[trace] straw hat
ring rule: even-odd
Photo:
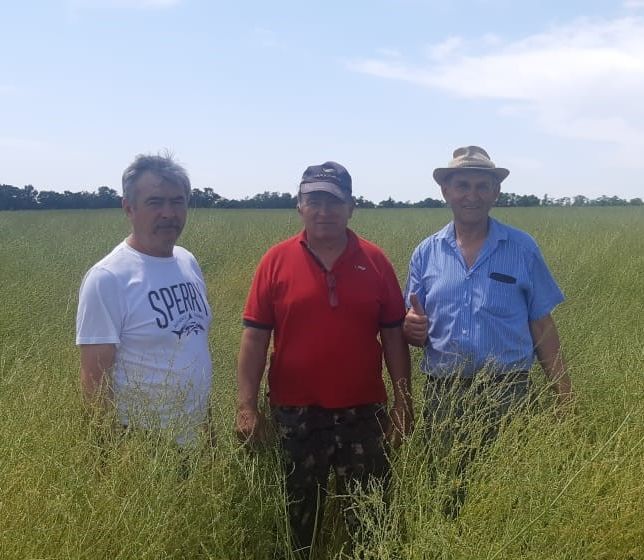
[[[448,164],[447,168],[436,168],[433,173],[434,178],[438,184],[442,185],[450,174],[460,170],[472,170],[488,172],[495,175],[500,184],[509,174],[509,170],[504,168],[496,167],[485,150],[478,146],[468,146],[457,148],[453,153],[453,158]]]

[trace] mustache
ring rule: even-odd
[[[180,232],[182,229],[181,225],[177,223],[173,222],[166,222],[168,223],[163,223],[159,224],[154,227],[154,231],[165,229],[173,229],[176,231]]]

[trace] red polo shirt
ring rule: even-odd
[[[347,230],[348,245],[329,273],[308,248],[305,231],[272,247],[260,261],[251,286],[243,315],[245,327],[273,329],[274,338],[268,378],[271,404],[297,406],[315,405],[327,408],[339,408],[386,401],[386,393],[382,377],[382,350],[378,338],[379,329],[401,325],[405,314],[403,297],[392,265],[379,247]]]

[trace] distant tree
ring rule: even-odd
[[[540,199],[534,195],[520,195],[513,193],[505,192],[501,192],[497,200],[496,205],[498,207],[525,207],[540,206]]]
[[[83,191],[73,192],[66,190],[62,193],[55,191],[38,191],[31,184],[20,188],[10,185],[0,184],[0,210],[51,209],[75,209],[116,208],[121,206],[121,197],[115,190],[105,186],[100,186],[96,192]],[[207,187],[203,189],[193,188],[191,195],[191,206],[199,208],[255,208],[260,209],[283,208],[295,208],[297,204],[297,197],[290,194],[273,191],[264,191],[253,196],[240,199],[229,199],[222,197],[211,188]],[[590,199],[580,194],[572,198],[566,197],[554,199],[545,194],[541,200],[536,195],[520,195],[513,193],[500,192],[496,206],[508,207],[561,206],[620,206],[624,205],[639,206],[644,205],[642,198],[633,198],[628,201],[615,196],[610,197],[603,195],[595,199]],[[390,196],[377,205],[361,196],[354,199],[357,208],[440,208],[445,206],[444,201],[429,198],[413,203],[409,201],[396,201]]]
[[[355,205],[358,208],[375,208],[376,205],[371,201],[366,199],[362,196],[361,196],[354,199]]]
[[[284,193],[264,191],[265,192],[257,194],[248,200],[248,198],[244,199],[245,203],[245,207],[252,208],[277,209],[278,208],[295,208],[297,204],[297,198],[288,193]]]
[[[95,194],[87,191],[73,192],[66,190],[64,193],[64,207],[70,209],[79,209],[96,208],[96,205],[92,204]]]
[[[203,191],[197,188],[193,188],[191,193],[190,206],[197,208],[212,208],[216,206],[221,197],[219,194],[215,193],[212,188],[206,187]]]
[[[521,195],[517,197],[516,202],[516,206],[521,207],[535,207],[540,205],[540,201],[538,197],[534,195]]]
[[[16,187],[11,185],[6,185],[2,184],[4,185],[0,185],[0,210],[16,210],[18,203],[17,203],[19,196],[19,190],[21,190]]]
[[[0,185],[0,209],[5,210],[18,210],[35,209],[39,206],[37,200],[38,192],[32,185],[25,185],[22,189],[9,185]]]
[[[513,193],[504,192],[500,192],[496,202],[496,207],[511,207],[516,205],[516,195]]]
[[[380,208],[394,208],[397,202],[393,200],[391,196],[387,199],[379,202],[377,206]]]
[[[445,203],[441,200],[434,199],[429,197],[413,204],[413,207],[424,208],[441,208],[445,206]]]
[[[217,201],[216,206],[218,208],[228,209],[233,208],[241,208],[242,206],[241,201],[234,199],[229,199],[222,197]]]
[[[620,206],[627,205],[627,201],[616,196],[609,197],[605,195],[603,195],[595,199],[592,199],[589,204],[592,206]]]
[[[40,191],[38,195],[38,207],[44,209],[55,209],[64,207],[64,194],[54,191]]]
[[[115,190],[110,188],[106,186],[102,186],[98,188],[98,192],[96,198],[97,206],[95,207],[102,208],[117,208],[121,207],[121,198]]]
[[[37,201],[38,191],[31,185],[25,185],[20,194],[21,209],[33,209],[37,208]]]
[[[407,208],[412,207],[412,203],[410,201],[402,202],[393,200],[391,196],[389,198],[380,202],[377,206],[379,208]]]

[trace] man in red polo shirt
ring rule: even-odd
[[[394,269],[381,249],[346,228],[353,211],[351,177],[345,168],[334,161],[306,168],[298,192],[298,210],[304,225],[303,232],[272,247],[259,262],[243,314],[244,327],[238,362],[238,409],[235,428],[243,441],[258,438],[260,423],[257,402],[270,339],[273,333],[273,346],[268,377],[271,410],[279,432],[285,467],[291,529],[297,545],[306,551],[313,543],[315,526],[319,529],[330,468],[335,470],[338,493],[357,484],[365,489],[370,478],[385,481],[389,470],[386,454],[386,438],[394,445],[409,431],[413,420],[410,390],[410,357],[402,332],[405,308]],[[382,376],[383,355],[392,383],[394,402],[389,416],[386,409],[387,396]],[[350,526],[358,521],[347,516]]]

